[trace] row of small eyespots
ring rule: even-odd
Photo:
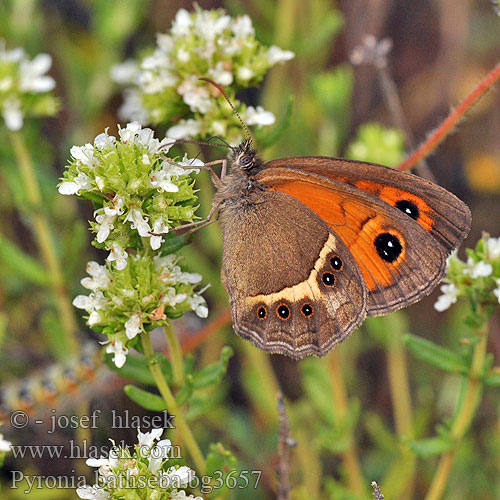
[[[291,315],[290,307],[284,303],[280,303],[276,308],[276,315],[280,320],[285,321],[289,319]],[[309,303],[305,303],[301,306],[300,313],[305,317],[309,317],[313,316],[314,310],[313,305]],[[257,316],[259,320],[263,320],[267,319],[268,314],[268,310],[265,306],[261,305],[257,310]]]
[[[276,313],[279,319],[285,321],[289,319],[291,315],[290,307],[283,302],[276,307]],[[343,270],[344,264],[340,257],[335,255],[330,258],[329,262],[332,269],[337,272]],[[335,287],[336,279],[335,275],[327,271],[322,274],[322,280],[325,285],[329,287]],[[314,309],[311,303],[304,303],[300,309],[301,313],[304,317],[312,317],[314,313]],[[262,305],[257,310],[257,316],[259,320],[263,320],[267,319],[268,313],[267,308]]]

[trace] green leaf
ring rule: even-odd
[[[403,338],[406,345],[409,350],[416,358],[429,363],[445,371],[453,373],[467,374],[469,370],[469,365],[461,356],[450,350],[437,345],[430,341],[413,335],[405,335]]]
[[[414,453],[424,458],[428,458],[434,456],[450,451],[453,447],[454,443],[453,440],[445,436],[440,436],[416,441],[410,441],[409,443],[410,447]]]
[[[492,370],[488,375],[487,374],[483,380],[483,383],[488,386],[499,387],[500,385],[500,373],[497,368],[497,370]]]
[[[182,407],[189,399],[193,393],[193,377],[190,375],[188,375],[185,382],[183,386],[178,393],[176,397],[177,404]]]
[[[329,10],[324,16],[319,23],[316,23],[314,32],[308,34],[308,37],[300,39],[300,42],[298,42],[292,46],[293,50],[302,56],[315,56],[317,51],[321,51],[340,31],[344,22],[343,16],[339,10]]]
[[[236,470],[237,461],[232,452],[225,449],[221,443],[212,443],[210,446],[210,450],[206,458],[206,475],[213,476],[217,471],[221,471],[225,475],[232,470]]]
[[[105,364],[113,371],[124,378],[130,379],[145,385],[156,386],[156,384],[149,368],[149,362],[147,358],[142,356],[132,355],[128,355],[126,363],[121,368],[117,368],[113,361],[111,355],[105,355]],[[157,361],[160,365],[163,374],[170,384],[172,380],[172,370],[170,362],[166,357],[159,355],[156,356]]]
[[[287,102],[285,112],[278,125],[270,131],[260,131],[254,134],[256,141],[261,149],[264,149],[269,147],[276,143],[290,126],[294,108],[294,100],[292,96],[290,96]]]
[[[51,282],[51,276],[37,261],[25,253],[16,245],[12,243],[2,235],[0,235],[0,263],[2,268],[10,271],[28,281],[37,285],[48,286]]]
[[[47,310],[43,315],[41,321],[41,327],[45,340],[50,351],[58,360],[63,361],[67,360],[70,350],[67,339],[59,314],[52,310]]]
[[[234,350],[230,346],[225,346],[221,351],[220,360],[213,364],[206,366],[195,374],[193,378],[193,383],[195,388],[201,388],[220,383],[227,371],[227,367],[230,359],[234,354]]]
[[[167,409],[166,405],[163,399],[158,395],[149,392],[139,388],[133,385],[125,385],[124,391],[130,399],[142,407],[148,410],[153,411],[163,411]]]
[[[182,248],[188,244],[186,240],[186,235],[178,235],[177,236],[175,232],[171,232],[164,236],[164,241],[161,246],[160,250],[159,250],[162,255],[168,255],[174,253],[176,253]]]
[[[346,158],[350,159],[370,162],[392,166],[396,166],[403,160],[404,154],[404,144],[405,142],[403,133],[399,129],[385,127],[377,123],[365,123],[358,128],[356,137],[348,146],[346,150]]]

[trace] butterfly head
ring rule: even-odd
[[[233,149],[231,157],[231,161],[232,169],[240,169],[249,175],[256,172],[263,164],[262,160],[258,156],[251,139],[247,139]]]

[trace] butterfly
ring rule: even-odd
[[[444,276],[447,257],[467,236],[471,223],[471,214],[466,204],[445,189],[420,177],[376,164],[326,157],[309,156],[284,158],[264,162],[258,155],[246,126],[241,122],[250,137],[232,150],[229,173],[225,161],[219,178],[215,175],[217,189],[209,219],[218,212],[223,232],[222,280],[231,302],[234,329],[239,335],[265,351],[284,354],[296,359],[311,355],[322,356],[343,340],[369,316],[383,315],[415,303],[434,289]]]

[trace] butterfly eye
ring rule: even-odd
[[[242,155],[239,160],[239,162],[240,166],[245,167],[247,167],[251,165],[253,161],[253,157],[250,155]]]

